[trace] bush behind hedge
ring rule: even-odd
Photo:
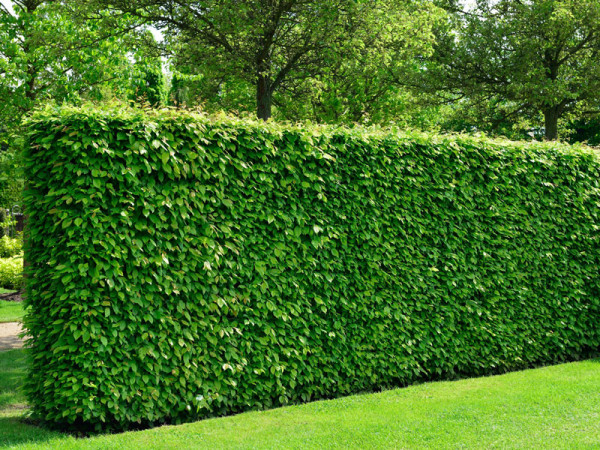
[[[8,236],[2,236],[0,239],[0,258],[7,258],[15,256],[22,252],[22,238],[20,237],[12,238]]]
[[[15,290],[20,290],[23,286],[23,259],[22,254],[7,258],[0,258],[0,288]]]
[[[31,336],[33,362],[26,389],[35,416],[61,427],[127,428],[238,412],[401,385],[419,380],[486,374],[585,356],[599,349],[599,157],[587,148],[544,144],[521,144],[464,137],[439,137],[372,130],[290,126],[180,114],[65,109],[39,113],[31,122],[31,146],[25,157],[29,185],[25,195],[30,227],[26,255],[30,264],[27,302],[31,307],[25,321]]]

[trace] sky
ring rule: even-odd
[[[0,0],[0,3],[4,5],[12,12],[13,12],[12,5],[10,0]]]

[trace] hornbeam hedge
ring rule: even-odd
[[[465,137],[438,137],[373,130],[281,125],[187,114],[65,108],[38,113],[30,122],[30,147],[26,154],[28,230],[26,258],[29,263],[26,325],[31,337],[32,365],[26,389],[34,417],[64,428],[120,429],[169,423],[404,385],[415,381],[494,373],[592,355],[600,345],[600,158],[590,149],[537,143],[524,144]]]

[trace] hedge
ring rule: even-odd
[[[34,417],[64,428],[120,429],[170,423],[405,385],[417,381],[487,374],[584,357],[596,353],[600,342],[600,245],[600,158],[589,148],[536,143],[526,144],[461,136],[431,136],[373,129],[283,125],[176,113],[64,108],[38,113],[30,122],[30,147],[24,159],[29,184],[24,197],[29,217],[27,304],[31,307],[25,320],[31,339],[32,367],[25,387]]]

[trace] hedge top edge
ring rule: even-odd
[[[363,125],[357,124],[351,127],[345,125],[317,124],[309,122],[296,123],[258,120],[251,116],[237,117],[223,113],[217,114],[209,114],[199,111],[179,110],[171,108],[154,109],[150,108],[136,108],[120,103],[102,105],[86,104],[79,106],[66,105],[50,106],[34,111],[23,123],[31,129],[35,129],[35,123],[54,123],[63,125],[84,119],[96,121],[105,125],[109,123],[133,126],[142,124],[146,127],[166,122],[205,125],[211,124],[233,129],[238,128],[251,129],[277,135],[287,132],[291,132],[315,137],[320,136],[326,137],[339,136],[373,142],[393,139],[399,143],[410,142],[444,145],[454,142],[460,145],[480,147],[484,146],[496,151],[518,150],[531,151],[555,151],[568,154],[592,155],[600,161],[600,150],[581,143],[571,144],[555,141],[516,141],[505,138],[486,136],[482,134],[452,133],[440,133],[401,129],[397,127],[384,127],[376,125]]]

